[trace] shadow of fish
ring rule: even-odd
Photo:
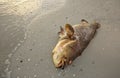
[[[70,24],[66,24],[64,30],[61,26],[60,29],[61,29],[59,33],[58,31],[59,39],[59,40],[57,44],[53,50],[52,53],[53,62],[55,66],[55,67],[59,68],[63,68],[67,65],[70,65],[73,61],[74,60],[79,56],[80,56],[83,51],[87,46],[94,36],[96,32],[96,31],[100,26],[100,24],[96,22],[89,24],[86,20],[82,19],[80,24],[72,26]]]

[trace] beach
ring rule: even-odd
[[[62,1],[52,0],[40,0],[30,1],[24,0],[24,1],[16,5],[15,5],[8,9],[8,8],[3,7],[6,3],[2,4],[0,10],[1,10],[0,15],[0,78],[119,78],[120,76],[119,72],[120,72],[120,37],[120,21],[120,8],[119,10],[120,5],[120,1],[118,0],[60,0]],[[64,70],[55,68],[52,61],[52,51],[56,44],[58,40],[58,34],[57,34],[60,30],[60,26],[64,26],[67,22],[68,23],[72,25],[79,24],[81,20],[82,19],[86,19],[90,23],[95,21],[99,22],[102,26],[98,29],[97,33],[88,46],[84,51],[81,56],[76,59],[72,64],[72,65],[67,66]],[[22,6],[26,7],[24,8],[24,10]]]

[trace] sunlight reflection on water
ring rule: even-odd
[[[62,7],[65,3],[65,0],[58,0],[60,1],[56,0],[0,0],[0,5],[1,3],[0,8],[1,12],[0,13],[5,13],[10,14],[21,15],[19,16],[27,15],[35,11],[43,12],[46,13],[46,12],[54,10],[60,8],[58,7]]]

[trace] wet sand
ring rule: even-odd
[[[24,39],[24,34],[27,33],[27,37],[23,44],[12,54],[13,54],[8,60],[8,66],[9,66],[5,76],[1,74],[1,78],[119,78],[120,76],[119,72],[120,72],[120,42],[120,21],[120,11],[119,9],[120,5],[120,1],[118,0],[73,0],[66,0],[65,4],[61,6],[62,7],[55,10],[51,9],[48,13],[47,10],[47,4],[46,7],[46,11],[43,12],[42,16],[39,14],[40,10],[37,10],[38,14],[25,28],[26,31],[22,33],[17,37],[14,38],[12,42],[16,41],[18,44],[17,40],[15,39],[20,38],[22,38],[18,41]],[[71,25],[78,24],[83,18],[91,22],[95,20],[101,23],[101,27],[98,31],[95,37],[90,43],[83,53],[82,56],[77,58],[73,63],[73,64],[67,67],[63,70],[57,69],[54,66],[52,62],[51,53],[52,50],[56,44],[58,39],[57,33],[59,30],[59,26],[62,26],[67,23],[70,23]],[[5,44],[6,47],[10,41],[6,42],[7,40],[3,42],[2,40],[8,39],[9,38],[11,41],[12,36],[10,37],[6,34],[8,37],[3,37],[0,39],[1,43]],[[7,55],[11,53],[9,49],[13,49],[12,48],[8,46],[8,49],[6,48],[9,51],[4,51],[6,59],[7,59]],[[6,32],[0,29],[0,35],[2,34],[3,36],[3,33],[8,33],[8,31]],[[5,50],[5,49],[0,47],[1,51]],[[1,62],[1,67],[5,64]],[[21,28],[20,28],[15,28],[18,29],[25,30]],[[0,54],[2,58],[3,56],[4,55]],[[17,32],[18,34],[21,32]]]

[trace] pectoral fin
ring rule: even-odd
[[[67,36],[70,38],[74,35],[74,29],[73,28],[70,24],[66,24],[65,27],[65,31]]]

